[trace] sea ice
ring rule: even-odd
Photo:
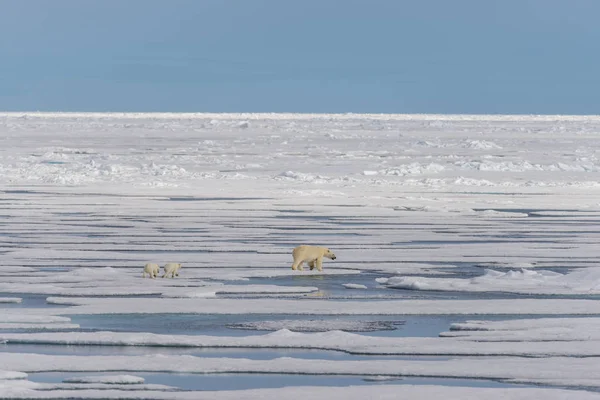
[[[75,346],[80,345],[168,347],[215,348],[268,348],[315,349],[346,352],[351,354],[396,355],[491,356],[542,357],[565,357],[600,356],[597,335],[587,339],[575,333],[570,336],[565,330],[556,329],[553,334],[564,334],[553,339],[539,335],[539,330],[533,329],[517,331],[512,335],[499,331],[497,340],[488,334],[489,341],[483,336],[474,331],[470,334],[454,335],[443,333],[444,338],[430,337],[377,337],[355,334],[338,330],[313,333],[293,332],[285,328],[268,334],[246,336],[166,335],[137,332],[90,332],[32,333],[0,333],[0,340],[7,344],[38,344]],[[363,332],[371,328],[383,329],[397,326],[396,322],[386,321],[344,323],[328,322],[327,328],[364,328]],[[239,324],[238,327],[245,329],[275,329],[286,325],[286,321],[263,321],[252,324]],[[305,321],[291,321],[288,327],[302,329],[310,328],[319,329],[318,324]],[[565,319],[555,318],[558,324]],[[596,325],[592,324],[591,329],[595,329]]]
[[[348,289],[367,289],[367,285],[348,283],[344,283],[343,286]]]
[[[115,314],[162,314],[166,313],[217,314],[339,315],[478,315],[534,315],[598,315],[598,306],[596,300],[574,299],[505,299],[483,300],[382,300],[377,302],[328,300],[315,299],[301,302],[288,299],[245,299],[241,301],[234,299],[220,299],[206,298],[198,299],[176,298],[128,298],[126,302],[119,298],[106,298],[48,297],[47,302],[54,305],[70,305],[78,307],[48,308],[44,312],[55,315]],[[18,312],[27,313],[32,311],[25,309]],[[3,314],[12,312],[7,309]]]
[[[21,298],[9,297],[0,297],[0,303],[21,303],[22,301],[22,299]]]
[[[275,389],[262,389],[222,391],[186,391],[172,392],[141,390],[137,392],[109,389],[102,390],[94,389],[77,391],[77,399],[117,399],[176,400],[237,400],[241,398],[249,400],[277,399],[282,398],[290,400],[303,400],[307,398],[319,398],[353,400],[363,400],[367,398],[376,398],[382,400],[395,400],[400,395],[406,398],[440,400],[479,400],[483,398],[490,400],[529,400],[533,399],[556,400],[600,400],[600,394],[576,390],[532,388],[488,388],[421,385],[392,385],[333,387],[290,387]],[[52,390],[42,391],[24,385],[23,386],[4,387],[0,399],[12,399],[16,397],[27,400],[40,399],[63,399],[73,396],[73,390]]]
[[[242,114],[0,113],[1,254],[0,283],[0,297],[0,365],[9,372],[0,373],[0,398],[135,398],[146,399],[331,398],[524,399],[597,399],[598,375],[598,326],[600,189],[598,141],[599,116]],[[27,381],[25,372],[40,369],[65,374],[171,372],[350,375],[363,378],[416,376],[489,379],[582,389],[494,388],[401,385],[402,381],[350,388],[293,387],[270,390],[199,392],[148,384],[135,384],[77,383],[46,384]],[[248,329],[280,329],[269,334],[235,331],[239,336],[190,335],[89,331],[65,316],[126,314],[125,318],[158,319],[163,314],[184,314]],[[166,346],[315,349],[324,357],[316,361],[286,358],[264,361],[222,358],[155,355]],[[450,330],[437,337],[401,337],[380,336],[385,333],[354,334],[338,330],[385,329],[385,315],[446,316]],[[148,357],[39,356],[34,345],[27,355],[10,348],[14,342],[46,346],[87,345],[155,347]],[[301,243],[331,246],[340,257],[323,271],[291,272],[291,249]],[[178,279],[141,279],[141,267],[147,262],[180,262],[185,266]],[[359,287],[375,279],[380,284],[363,291],[364,299],[333,299],[329,293]],[[387,354],[419,357],[437,355],[464,357],[450,360],[380,360]],[[326,350],[362,354],[364,361],[334,361]],[[490,320],[460,322],[465,315],[483,315]],[[405,290],[385,290],[382,286],[424,289],[406,294]],[[307,333],[289,331],[320,329],[325,332]],[[301,321],[301,314],[319,322]],[[394,301],[380,293],[393,292]],[[436,327],[434,335],[449,327]]]
[[[400,276],[378,279],[378,283],[383,284],[389,288],[421,290],[480,292],[506,292],[528,294],[575,295],[588,294],[600,294],[600,267],[589,267],[565,273],[560,273],[538,269],[534,270],[527,269],[511,270],[504,272],[489,269],[485,271],[484,275],[472,278],[443,278]]]

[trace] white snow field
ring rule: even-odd
[[[370,399],[600,399],[600,116],[525,116],[236,114],[0,113],[0,399]],[[324,271],[291,271],[291,249],[300,244],[324,245],[336,252],[337,260],[323,260]],[[148,261],[162,265],[158,279],[142,278],[143,267]],[[178,277],[162,278],[164,264],[182,263]]]

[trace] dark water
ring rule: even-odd
[[[239,390],[259,388],[280,388],[288,386],[324,386],[343,387],[353,385],[374,385],[390,383],[397,384],[424,385],[437,385],[475,387],[502,388],[523,386],[488,380],[470,379],[464,379],[397,377],[391,380],[372,380],[372,377],[368,377],[337,375],[308,375],[274,374],[171,374],[159,373],[133,373],[132,375],[144,378],[146,384],[159,384],[173,386],[185,390],[205,390],[209,391],[224,390]],[[59,383],[68,378],[83,376],[115,375],[115,372],[109,374],[81,373],[53,373],[36,373],[28,375],[31,381],[43,383]]]
[[[264,335],[266,331],[238,329],[229,328],[228,326],[241,323],[253,322],[290,320],[297,321],[319,321],[315,317],[303,315],[274,315],[270,314],[234,315],[170,314],[111,314],[109,315],[75,315],[71,316],[73,322],[79,324],[84,330],[106,330],[120,332],[149,332],[161,334],[232,336]],[[374,316],[370,315],[360,316],[336,316],[332,318],[322,317],[321,320],[330,322],[334,320],[345,321],[376,321],[391,322],[395,330],[388,329],[370,332],[359,332],[364,335],[387,337],[436,337],[440,332],[448,330],[451,323],[464,320],[466,317],[446,316]],[[479,316],[471,319],[497,319],[497,316]]]

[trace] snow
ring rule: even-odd
[[[367,285],[348,283],[344,283],[343,286],[348,289],[367,289]]]
[[[144,391],[135,392],[115,390],[81,390],[77,392],[78,399],[122,399],[175,400],[235,400],[241,398],[251,400],[285,398],[291,400],[302,400],[307,398],[321,398],[355,400],[361,400],[367,398],[375,398],[383,400],[390,400],[397,399],[399,395],[408,398],[425,398],[435,400],[444,400],[450,398],[465,400],[478,400],[482,398],[490,400],[529,400],[535,398],[542,398],[546,400],[595,400],[600,399],[600,394],[581,391],[558,389],[522,388],[500,389],[436,386],[394,385],[382,386],[314,387],[290,387],[278,389],[265,389],[222,391],[202,391],[168,392]],[[4,398],[35,399],[58,399],[67,398],[73,395],[72,390],[60,390],[38,391],[27,388],[4,388]]]
[[[572,386],[570,378],[578,382],[583,379],[588,380],[592,387],[600,387],[600,365],[597,358],[556,357],[551,364],[542,358],[523,359],[511,357],[496,357],[493,364],[486,359],[468,358],[449,359],[444,362],[412,360],[364,360],[358,361],[316,360],[285,357],[268,360],[256,360],[220,357],[216,358],[181,355],[115,356],[77,356],[47,355],[20,353],[0,353],[0,361],[9,368],[31,373],[49,371],[84,372],[122,371],[185,373],[202,374],[243,373],[292,374],[364,376],[431,377],[456,378],[465,377],[477,379],[517,379],[521,382],[554,384],[554,380],[561,385]]]
[[[3,323],[12,323],[35,324],[55,324],[60,325],[71,322],[71,318],[60,316],[44,315],[29,313],[23,313],[21,309],[18,313],[10,312],[10,309],[3,309],[2,319]]]
[[[27,378],[27,374],[20,372],[10,371],[6,371],[0,370],[0,381],[11,380],[21,379],[25,379]]]
[[[527,294],[550,294],[559,295],[600,294],[600,267],[590,267],[563,274],[551,271],[522,269],[503,272],[489,269],[481,276],[468,279],[437,278],[425,277],[405,277],[401,276],[381,279],[377,282],[391,288],[397,288],[417,290],[434,290],[480,292],[489,292],[496,291]]]
[[[600,340],[600,336],[595,329],[600,328],[600,318],[587,318],[551,319],[543,318],[531,320],[526,319],[513,321],[469,321],[461,323],[454,323],[450,326],[451,332],[443,332],[441,336],[466,338],[470,340],[485,341],[501,341],[506,340],[513,341],[517,340],[538,341],[591,341]]]
[[[164,335],[149,333],[103,332],[19,333],[0,333],[0,340],[6,343],[66,345],[127,346],[162,347],[217,348],[265,348],[312,349],[336,351],[352,354],[387,355],[416,355],[475,356],[564,357],[600,356],[597,333],[584,338],[585,327],[583,323],[574,327],[579,333],[566,334],[566,329],[547,329],[544,336],[539,335],[540,330],[534,328],[513,332],[498,332],[496,337],[490,334],[486,337],[482,334],[451,331],[441,333],[443,339],[427,337],[374,337],[330,329],[344,329],[364,332],[391,328],[395,325],[391,322],[365,321],[348,322],[342,321],[330,321],[319,324],[315,321],[267,321],[239,324],[240,329],[281,329],[268,334],[245,336]],[[591,323],[590,328],[595,329],[597,324]],[[293,329],[306,332],[293,332],[287,329]],[[304,333],[311,330],[323,332],[311,333]]]
[[[21,303],[22,301],[22,299],[21,298],[9,297],[0,297],[0,303]]]
[[[21,323],[8,323],[0,322],[0,330],[15,329],[24,329],[47,330],[68,330],[80,328],[78,324],[63,324],[59,323],[47,324]]]
[[[103,314],[161,314],[165,313],[184,314],[222,314],[227,315],[246,314],[321,315],[444,315],[452,314],[473,315],[481,314],[486,315],[536,315],[594,315],[599,313],[596,300],[530,299],[462,300],[381,300],[376,302],[327,300],[316,299],[305,302],[287,299],[244,299],[243,303],[235,299],[215,299],[209,298],[197,299],[175,298],[130,298],[125,301],[119,298],[49,297],[46,302],[53,305],[72,305],[77,307],[48,309],[46,311],[62,315]]]
[[[142,398],[146,399],[317,398],[570,399],[598,399],[599,366],[600,210],[600,116],[405,115],[348,114],[0,113],[0,343],[0,398]],[[296,387],[213,392],[183,391],[168,380],[173,372],[210,375],[231,373],[319,375],[323,377],[350,376],[371,381],[360,387]],[[267,360],[230,357],[175,356],[165,348],[262,350],[277,349],[310,350],[312,359],[281,357]],[[291,271],[291,248],[303,243],[330,246],[339,258],[324,263],[324,271]],[[176,279],[142,279],[142,267],[146,263],[182,262],[183,268]],[[86,354],[88,346],[136,346],[137,355],[104,356]],[[477,388],[470,382],[427,385],[429,379],[474,379],[515,387]],[[36,370],[58,374],[62,383],[37,383]],[[163,376],[170,386],[141,381],[144,372]],[[424,385],[412,386],[401,379],[422,376]],[[419,324],[426,328],[427,337],[412,337]],[[109,324],[126,317],[132,327]],[[516,387],[516,382],[545,388]]]

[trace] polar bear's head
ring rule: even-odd
[[[325,251],[324,257],[326,257],[332,260],[334,260],[336,259],[336,255],[332,252],[331,251],[330,249],[326,248]]]

